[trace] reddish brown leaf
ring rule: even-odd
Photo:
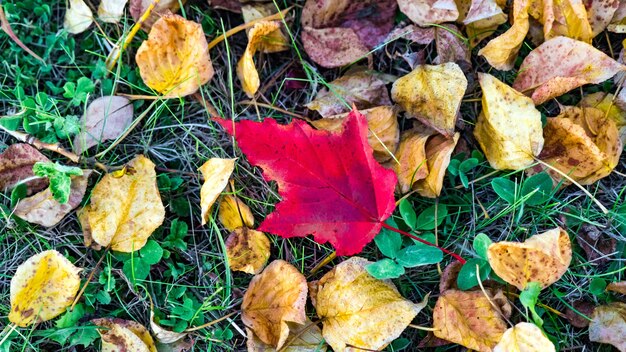
[[[0,191],[12,188],[22,180],[30,178],[34,176],[32,169],[33,165],[37,162],[49,162],[50,160],[33,147],[28,144],[14,144],[8,147],[0,156]],[[39,191],[47,187],[49,181],[45,178],[38,178],[27,182],[28,192],[29,195]]]
[[[588,261],[600,265],[605,263],[611,258],[607,256],[616,252],[616,244],[617,244],[615,239],[606,235],[595,226],[594,225],[584,224],[579,231],[576,239],[581,248],[585,251]]]
[[[579,328],[585,328],[589,326],[590,320],[589,320],[595,308],[593,304],[586,301],[579,300],[573,302],[572,306],[576,311],[568,307],[564,313],[565,318],[569,321],[572,326]],[[585,316],[581,315],[582,312]]]

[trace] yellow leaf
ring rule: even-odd
[[[179,333],[172,331],[166,329],[161,326],[155,321],[155,316],[154,311],[155,310],[151,309],[150,314],[150,326],[152,330],[157,341],[164,344],[171,344],[176,342],[184,338],[188,333]]]
[[[615,122],[619,132],[620,138],[623,145],[626,140],[626,112],[617,105],[615,101],[616,99],[614,95],[609,93],[598,92],[583,96],[578,106],[583,107],[592,107],[601,110],[604,114]]]
[[[125,352],[129,351],[136,352],[157,352],[153,339],[146,328],[137,322],[114,318],[100,318],[91,320],[94,324],[105,329],[97,329],[102,339],[102,352]]]
[[[142,43],[136,54],[136,60],[142,78],[146,85],[162,94],[170,96],[185,96],[195,93],[200,86],[208,82],[214,74],[206,38],[200,24],[185,19],[179,15],[167,14],[154,23],[147,40]]]
[[[81,33],[91,26],[93,19],[93,14],[90,8],[86,4],[83,0],[69,0],[69,6],[66,12],[63,25],[65,30],[69,33],[73,34],[77,34]]]
[[[474,134],[491,166],[495,169],[502,170],[506,169],[517,170],[522,169],[532,164],[535,158],[541,151],[544,143],[541,116],[531,99],[518,92],[491,75],[479,72],[479,80],[482,90],[482,112],[479,116],[474,130]],[[516,128],[511,128],[512,124]]]
[[[453,136],[460,104],[467,87],[467,80],[461,68],[455,63],[445,63],[440,65],[419,65],[411,72],[395,81],[392,88],[392,99],[413,117],[417,118],[429,127],[433,128],[448,138]]]
[[[405,14],[409,19],[418,25],[423,26],[455,21],[459,16],[459,12],[455,3],[454,0],[398,0],[398,6],[401,12]]]
[[[451,156],[461,135],[457,131],[450,140],[441,135],[435,135],[429,138],[426,144],[426,152],[427,164],[429,172],[425,178],[415,182],[413,188],[416,189],[421,196],[431,198],[435,198],[439,196],[443,187],[443,183],[447,168],[450,162]]]
[[[429,138],[433,134],[423,131],[413,130],[409,130],[402,133],[400,143],[395,155],[398,162],[392,161],[390,163],[398,178],[398,183],[401,193],[406,193],[411,189],[414,183],[427,177],[429,173],[426,156],[426,144]]]
[[[47,250],[31,257],[19,266],[11,280],[10,289],[10,295],[11,309],[8,317],[10,321],[20,327],[25,327],[37,322],[47,321],[63,313],[72,303],[80,287],[80,278],[78,274],[81,270],[75,266],[60,253],[54,250]]]
[[[626,303],[618,302],[613,302],[606,305],[596,307],[591,317],[592,320],[589,326],[589,339],[594,342],[604,343],[613,345],[621,352],[626,351],[626,339],[623,337],[626,336]]]
[[[590,43],[594,35],[591,26],[587,17],[587,12],[584,4],[582,0],[532,0],[530,10],[530,14],[543,25],[544,38],[548,40],[558,36],[564,36],[585,42]]]
[[[522,322],[507,330],[503,335],[500,341],[493,350],[495,352],[555,352],[555,347],[554,345],[535,324]]]
[[[83,229],[86,245],[92,245],[106,247],[110,246],[112,250],[123,252],[131,252],[141,249],[151,235],[163,222],[165,215],[165,210],[161,200],[156,181],[155,165],[146,157],[139,155],[126,165],[133,171],[129,172],[120,177],[116,177],[112,174],[106,174],[93,189],[90,200],[90,204],[81,210],[78,215]]]
[[[265,53],[274,53],[284,51],[289,49],[289,41],[286,35],[283,32],[281,27],[264,36],[258,45],[258,50]],[[242,15],[245,23],[263,18],[274,14],[278,11],[274,3],[253,3],[251,4],[243,5],[241,8]],[[248,40],[252,38],[250,35],[251,30],[248,30]]]
[[[98,8],[98,18],[104,22],[111,23],[119,23],[124,13],[124,9],[128,0],[102,0]]]
[[[262,232],[243,227],[239,227],[230,234],[226,241],[226,252],[231,270],[245,272],[251,274],[257,274],[261,272],[270,256],[270,242],[266,235]]]
[[[305,277],[292,265],[282,260],[275,260],[267,266],[263,272],[252,279],[243,298],[242,307],[242,320],[247,327],[251,329],[262,342],[279,350],[287,340],[290,330],[288,323],[305,324],[306,320],[305,308],[308,288]]]
[[[433,311],[433,326],[435,336],[464,346],[471,349],[483,352],[491,352],[501,338],[506,329],[506,324],[502,318],[502,309],[497,309],[489,302],[494,298],[488,291],[489,298],[481,291],[462,291],[450,289],[440,295]]]
[[[243,55],[239,61],[237,67],[237,75],[242,83],[242,89],[250,98],[254,97],[260,85],[260,79],[254,63],[254,55],[260,48],[265,47],[265,43],[271,43],[272,40],[276,40],[271,35],[276,31],[280,31],[280,23],[276,21],[263,21],[255,24],[248,34],[249,38],[248,44]]]
[[[308,318],[304,324],[287,323],[290,333],[285,346],[280,349],[281,352],[327,352],[327,345],[325,344],[319,327],[313,323]],[[264,343],[256,336],[252,330],[246,328],[248,338],[247,343],[248,352],[276,352],[276,349]]]
[[[403,298],[398,292],[394,284],[388,280],[378,280],[368,274],[364,267],[372,263],[360,257],[352,257],[338,265],[320,279],[317,286],[316,301],[315,306],[318,316],[323,320],[323,329],[322,333],[328,344],[337,352],[341,352],[349,350],[377,350],[381,349],[398,337],[412,320],[427,303],[415,304]],[[349,344],[355,348],[348,348]]]
[[[220,202],[219,209],[218,218],[222,225],[229,231],[233,231],[240,227],[246,227],[250,228],[254,227],[254,217],[249,207],[238,198],[231,195],[225,195]]]
[[[562,228],[557,228],[532,236],[524,242],[508,242],[504,241],[491,244],[488,249],[488,260],[494,272],[505,281],[523,291],[529,282],[538,282],[544,288],[559,280],[562,275],[567,271],[572,258],[571,242],[567,233]]]
[[[206,224],[210,216],[211,207],[228,183],[228,181],[234,169],[236,159],[231,159],[211,158],[198,169],[202,174],[204,181],[200,191],[201,205],[201,211],[202,225]]]

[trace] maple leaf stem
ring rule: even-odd
[[[382,221],[382,226],[387,229],[398,233],[411,238],[420,242],[427,245],[438,248],[443,252],[451,256],[462,264],[466,264],[466,260],[459,255],[455,253],[438,246],[438,245],[432,243],[422,239],[412,234],[393,227],[389,225]]]

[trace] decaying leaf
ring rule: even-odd
[[[98,18],[104,22],[111,23],[119,23],[123,15],[126,4],[129,0],[101,0],[100,4],[98,8]]]
[[[410,20],[420,26],[425,26],[447,22],[454,22],[459,16],[459,12],[456,4],[454,0],[397,0],[398,6],[401,12],[405,14]]]
[[[593,35],[594,37],[601,33],[609,24],[612,20],[622,1],[618,0],[592,0],[584,2],[587,14],[587,18],[591,26]]]
[[[252,279],[243,298],[242,307],[242,320],[247,327],[251,329],[258,338],[265,344],[277,349],[281,348],[287,340],[290,330],[288,323],[305,324],[307,320],[305,312],[306,299],[308,290],[305,277],[292,265],[282,260],[275,260],[267,266],[263,272]]]
[[[444,24],[437,27],[435,31],[435,40],[438,56],[433,61],[433,63],[438,64],[449,62],[464,63],[467,65],[471,66],[471,55],[469,46],[462,40],[459,28],[451,24]]]
[[[528,282],[538,282],[544,288],[557,281],[567,270],[572,258],[571,242],[566,231],[560,228],[556,228],[528,238],[525,242],[508,242],[504,241],[491,244],[488,249],[488,260],[494,272],[502,279],[520,290],[524,290]]]
[[[360,1],[344,0],[307,0],[302,11],[301,22],[303,30],[302,39],[304,49],[313,61],[324,67],[332,68],[346,65],[365,57],[369,52],[383,41],[392,28],[397,5],[396,0],[364,0]]]
[[[570,303],[572,308],[567,307],[564,312],[564,318],[566,318],[572,326],[579,328],[585,328],[589,326],[592,314],[595,309],[595,304],[587,301],[581,300],[577,300]]]
[[[323,320],[323,328],[322,333],[328,344],[337,352],[360,349],[371,350],[377,350],[381,349],[398,337],[412,320],[428,302],[414,304],[401,296],[392,282],[388,280],[378,280],[368,274],[364,267],[371,263],[364,258],[353,257],[336,266],[319,280],[317,289],[315,306],[318,316]]]
[[[619,5],[614,14],[609,25],[607,26],[607,30],[612,32],[619,33],[626,33],[626,2],[619,1]]]
[[[436,198],[440,195],[443,185],[444,178],[453,152],[461,135],[457,132],[449,139],[437,134],[429,138],[425,147],[427,164],[429,172],[427,176],[423,179],[416,181],[413,186],[421,196],[431,198]]]
[[[505,331],[500,341],[493,350],[493,352],[553,352],[556,350],[554,345],[543,333],[536,325],[531,323],[521,322]]]
[[[195,22],[187,20],[180,16],[172,14],[166,14],[153,24],[147,40],[142,43],[136,54],[136,60],[142,78],[146,85],[158,92],[168,96],[185,96],[195,93],[200,86],[208,82],[212,77],[214,72],[209,54],[208,44],[201,25]],[[163,62],[169,63],[165,66]]]
[[[596,307],[592,315],[592,321],[589,326],[589,338],[591,341],[610,344],[614,346],[621,352],[626,352],[626,339],[623,338],[626,336],[626,303],[618,302],[613,302],[606,305]]]
[[[61,204],[54,198],[49,188],[30,197],[20,200],[14,210],[14,214],[26,221],[46,227],[51,227],[55,225],[80,204],[84,196],[92,170],[83,170],[83,175],[79,176],[72,176],[69,199],[67,203]]]
[[[286,345],[279,351],[283,352],[327,352],[327,346],[324,342],[320,328],[308,319],[304,324],[287,323],[290,333],[286,341]],[[247,343],[248,352],[276,352],[276,349],[264,343],[256,336],[252,330],[246,328],[248,338]]]
[[[506,21],[507,16],[503,12],[501,7],[496,0],[472,0],[469,7],[468,12],[465,16],[462,22],[467,25],[473,23],[484,21],[488,21],[494,23],[496,22],[503,23]]]
[[[390,32],[386,41],[391,41],[395,40],[399,38],[403,38],[412,42],[423,45],[427,45],[435,40],[435,32],[438,27],[430,26],[432,27],[421,27],[411,24],[406,26],[400,27],[395,29]]]
[[[597,92],[583,96],[578,106],[583,107],[592,107],[601,110],[605,115],[614,120],[619,131],[620,137],[623,145],[626,141],[626,111],[619,106],[617,98],[613,94],[601,92]]]
[[[86,4],[83,0],[69,0],[69,5],[65,15],[63,25],[65,30],[69,33],[73,34],[77,34],[81,33],[87,29],[93,22],[93,14],[90,8]]]
[[[146,20],[142,24],[142,28],[148,32],[155,22],[162,16],[168,13],[168,11],[173,13],[178,12],[181,1],[183,5],[187,0],[160,0],[155,6]],[[129,0],[129,11],[134,20],[137,22],[154,1],[152,0]]]
[[[616,250],[617,242],[615,238],[611,237],[601,229],[591,224],[583,224],[580,229],[576,238],[576,240],[579,245],[584,251],[589,262],[593,264],[601,265],[611,260],[611,255],[617,253]]]
[[[201,204],[201,213],[202,225],[205,225],[209,219],[211,208],[213,204],[227,185],[230,177],[234,169],[236,159],[231,159],[211,158],[202,165],[199,169],[204,179],[200,192]]]
[[[171,344],[176,342],[184,338],[188,333],[179,333],[166,329],[161,326],[155,321],[155,317],[154,310],[151,309],[150,314],[150,326],[152,330],[157,341],[161,343],[167,344]]]
[[[128,351],[139,352],[158,352],[153,340],[147,329],[142,325],[136,322],[117,318],[100,318],[91,320],[94,324],[105,329],[97,329],[102,339],[102,351],[109,352],[124,352]]]
[[[240,227],[254,228],[254,217],[249,207],[238,198],[231,195],[225,195],[220,202],[219,207],[218,218],[221,224],[229,231],[233,231]]]
[[[25,143],[17,143],[9,146],[0,156],[0,191],[5,191],[11,189],[23,181],[29,179],[31,180],[25,182],[28,190],[28,195],[32,194],[44,189],[48,186],[48,178],[34,178],[33,165],[38,162],[42,162],[46,163],[51,161],[47,157],[42,154],[35,148]]]
[[[532,164],[541,151],[544,143],[541,114],[536,108],[532,100],[507,85],[491,75],[479,72],[479,80],[482,91],[482,112],[479,116],[474,129],[474,134],[491,166],[495,169],[502,170],[508,169],[515,170],[522,169]],[[516,128],[511,128],[512,124]]]
[[[165,210],[158,190],[154,163],[140,154],[127,164],[127,168],[132,170],[118,177],[113,173],[106,174],[92,191],[89,205],[80,210],[78,214],[87,246],[104,247],[110,246],[112,250],[123,252],[132,252],[142,248],[155,229],[161,225],[165,216]]]
[[[500,340],[507,327],[502,317],[503,313],[501,306],[493,307],[489,300],[494,300],[494,295],[487,291],[488,297],[481,291],[462,291],[450,289],[440,295],[434,308],[433,315],[434,336],[465,346],[470,349],[485,352],[491,352]],[[508,305],[508,302],[504,301],[504,305]]]
[[[245,272],[251,274],[258,274],[262,271],[270,256],[270,242],[266,235],[262,232],[244,227],[239,227],[230,234],[226,241],[226,252],[231,270]]]
[[[448,138],[453,136],[460,105],[468,83],[462,70],[456,63],[445,63],[440,65],[419,65],[411,72],[395,81],[391,91],[392,99],[404,109],[410,116],[418,119],[429,127],[433,128]]]
[[[257,48],[260,51],[266,53],[274,53],[284,51],[289,49],[289,39],[280,27],[271,32],[263,36],[260,38],[254,39],[258,41]],[[242,14],[245,23],[263,18],[275,14],[278,10],[273,2],[268,3],[252,3],[241,6]],[[252,30],[248,30],[248,39],[252,41]]]
[[[607,291],[611,291],[619,293],[623,295],[626,295],[626,281],[622,281],[618,282],[612,282],[607,285],[606,289]]]
[[[523,62],[513,85],[516,90],[531,96],[536,105],[541,104],[548,100],[561,95],[575,88],[591,83],[598,84],[612,77],[617,73],[626,69],[626,67],[611,58],[588,44],[565,37],[556,37],[547,41],[537,48],[530,52]]]
[[[81,132],[74,137],[73,150],[76,154],[80,154],[84,151],[107,140],[118,138],[131,124],[133,119],[133,105],[127,98],[119,96],[103,96],[91,102],[81,120]]]
[[[426,156],[426,144],[429,138],[433,134],[424,131],[412,130],[408,130],[403,132],[398,148],[395,155],[398,162],[391,161],[391,165],[395,172],[398,178],[398,185],[401,193],[407,193],[416,181],[426,178],[429,173]]]
[[[80,287],[80,279],[79,275],[80,269],[76,267],[60,253],[54,250],[47,250],[31,257],[19,266],[11,279],[10,292],[11,309],[8,316],[10,321],[20,327],[25,327],[37,322],[47,321],[63,313],[72,303]]]

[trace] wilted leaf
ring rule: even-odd
[[[495,352],[549,352],[555,351],[555,346],[543,333],[535,324],[522,322],[507,330],[503,335],[500,341],[493,350]]]
[[[614,120],[618,129],[622,143],[626,142],[626,112],[618,105],[618,101],[613,94],[601,92],[597,92],[583,96],[579,104],[580,107],[592,107],[601,110],[605,115]]]
[[[32,179],[29,181],[25,182],[29,195],[40,191],[48,186],[48,178],[34,178],[33,167],[36,162],[50,162],[50,160],[33,147],[28,144],[22,143],[18,143],[9,146],[0,156],[0,191],[5,191],[11,189],[23,180]]]
[[[579,328],[585,328],[589,326],[591,317],[595,309],[595,305],[590,302],[581,300],[577,300],[571,303],[573,309],[568,307],[565,309],[564,316],[569,322],[573,326]]]
[[[429,169],[426,157],[426,144],[432,133],[428,133],[424,131],[412,130],[408,130],[403,132],[398,148],[395,155],[398,162],[392,161],[390,163],[398,178],[398,185],[401,193],[406,193],[411,189],[414,183],[427,177],[429,173]]]
[[[92,24],[93,20],[93,14],[90,8],[85,4],[84,0],[69,0],[69,6],[66,12],[63,25],[65,30],[69,33],[73,34],[77,34],[81,33],[87,29]]]
[[[133,106],[127,98],[118,96],[103,96],[91,102],[81,120],[81,130],[79,134],[74,137],[73,149],[76,154],[80,154],[84,151],[107,140],[117,138],[131,125],[133,118]]]
[[[421,196],[431,198],[435,198],[439,196],[443,186],[443,182],[447,168],[450,162],[451,156],[460,137],[460,133],[455,133],[450,140],[441,135],[435,135],[430,137],[426,144],[426,156],[429,173],[425,178],[414,183],[413,188],[416,189]]]
[[[162,16],[168,13],[168,11],[174,13],[178,11],[181,1],[183,5],[187,0],[160,0],[155,6],[148,18],[143,22],[142,27],[145,31],[149,31],[155,22]],[[129,0],[129,11],[136,23],[140,18],[154,1],[152,0]]]
[[[536,156],[541,152],[544,143],[541,116],[540,112],[536,109],[532,100],[510,87],[491,75],[479,72],[479,80],[482,90],[482,112],[479,116],[474,130],[474,134],[491,166],[495,169],[503,170],[508,169],[517,170],[525,168],[534,162]],[[512,124],[516,127],[511,128]]]
[[[153,24],[147,40],[142,43],[136,54],[136,61],[139,68],[141,77],[146,85],[160,93],[169,96],[183,96],[195,93],[200,87],[211,79],[214,73],[205,35],[200,24],[187,20],[180,16],[171,14],[166,14]],[[169,63],[165,66],[163,62]]]
[[[436,130],[449,138],[453,136],[460,105],[468,83],[463,72],[456,63],[446,63],[439,65],[420,65],[411,72],[395,81],[391,92],[393,100],[409,113],[411,117],[415,117],[428,126]]]
[[[124,12],[124,9],[128,0],[101,0],[100,4],[98,8],[98,18],[104,22],[111,23],[119,23]]]
[[[515,89],[527,95],[531,95],[532,99],[537,105],[583,85],[592,83],[596,84],[605,81],[626,68],[600,51],[588,44],[565,37],[556,37],[546,42],[529,53],[523,62],[513,85]]]
[[[594,342],[606,343],[615,346],[619,351],[624,352],[626,351],[626,339],[623,338],[626,336],[626,303],[618,302],[614,302],[609,304],[596,307],[592,316],[592,321],[589,327],[589,339]]]
[[[151,308],[150,315],[150,326],[154,334],[154,335],[158,342],[166,344],[171,344],[177,342],[183,338],[188,334],[184,333],[179,333],[172,331],[166,329],[159,325],[155,320],[155,315],[153,310]]]
[[[218,218],[222,225],[229,231],[233,231],[240,227],[246,227],[250,228],[254,227],[254,217],[249,207],[238,198],[231,195],[225,195],[222,199],[219,205],[219,209]]]
[[[526,285],[531,282],[538,282],[545,288],[558,280],[567,270],[572,258],[571,242],[567,233],[562,228],[556,228],[541,234],[537,234],[529,238],[524,242],[498,242],[490,245],[488,251],[488,260],[494,272],[505,281],[521,290],[525,289]]]
[[[322,334],[319,327],[308,319],[307,318],[304,324],[287,323],[290,333],[286,341],[287,346],[281,347],[281,352],[327,352],[327,347],[323,340]],[[276,352],[276,349],[264,343],[256,336],[252,330],[246,328],[248,338],[247,343],[248,352]]]
[[[262,232],[246,228],[247,227],[241,227],[234,230],[229,236],[226,241],[226,252],[231,270],[245,272],[251,274],[257,274],[262,271],[270,256],[270,242],[266,235]]]
[[[292,265],[282,260],[275,260],[267,266],[263,272],[252,279],[243,298],[242,307],[242,320],[247,327],[251,329],[262,342],[279,350],[287,340],[290,330],[288,323],[305,324],[306,320],[305,307],[308,288],[305,277]]]
[[[591,0],[585,2],[587,17],[592,29],[592,32],[594,37],[601,33],[609,24],[612,20],[620,4],[621,0]]]
[[[8,316],[10,321],[20,327],[25,327],[37,322],[47,321],[65,312],[67,307],[71,305],[80,287],[80,279],[79,275],[80,269],[76,267],[60,253],[54,250],[47,250],[31,257],[19,266],[11,279],[10,292],[11,309]]]
[[[282,28],[278,28],[271,32],[261,37],[263,38],[256,38],[258,50],[265,53],[274,53],[284,51],[289,49],[289,39],[283,32]],[[278,10],[273,2],[268,3],[253,3],[242,6],[242,14],[245,23],[263,18],[275,14]],[[251,29],[247,31],[249,42],[252,38],[253,30]],[[258,33],[254,35],[258,37]]]
[[[136,322],[132,321],[115,318],[100,318],[91,320],[94,324],[105,329],[97,329],[102,339],[102,351],[109,352],[124,352],[128,351],[139,352],[157,352],[154,342],[147,329],[142,325]]]
[[[219,196],[226,186],[235,166],[236,159],[231,159],[211,158],[202,165],[199,169],[204,179],[200,192],[201,204],[201,213],[202,225],[205,225],[209,219],[211,208],[213,204]]]
[[[587,224],[583,224],[580,229],[576,238],[579,245],[584,251],[589,262],[595,264],[601,265],[611,260],[610,255],[616,253],[616,248],[617,242],[615,238],[611,237],[594,225]]]
[[[458,261],[454,261],[446,266],[441,275],[439,284],[439,288],[440,294],[450,289],[458,290],[457,279],[459,274],[464,264]]]
[[[353,257],[337,265],[320,279],[318,284],[315,307],[318,315],[323,321],[323,336],[334,351],[339,352],[346,351],[348,346],[353,346],[357,349],[376,350],[381,349],[399,336],[412,320],[428,302],[414,304],[401,296],[392,282],[388,280],[378,280],[368,274],[364,267],[372,262],[368,262],[365,258]]]
[[[446,22],[454,22],[460,15],[454,0],[397,0],[398,6],[401,12],[405,14],[409,19],[418,25],[424,26]]]
[[[79,217],[85,238],[85,244],[105,247],[110,246],[112,250],[123,252],[131,252],[141,249],[153,232],[162,224],[165,214],[165,210],[161,200],[156,181],[155,165],[146,157],[139,155],[127,164],[128,171],[123,175],[118,177],[113,173],[106,174],[92,191],[89,205],[79,211]]]

